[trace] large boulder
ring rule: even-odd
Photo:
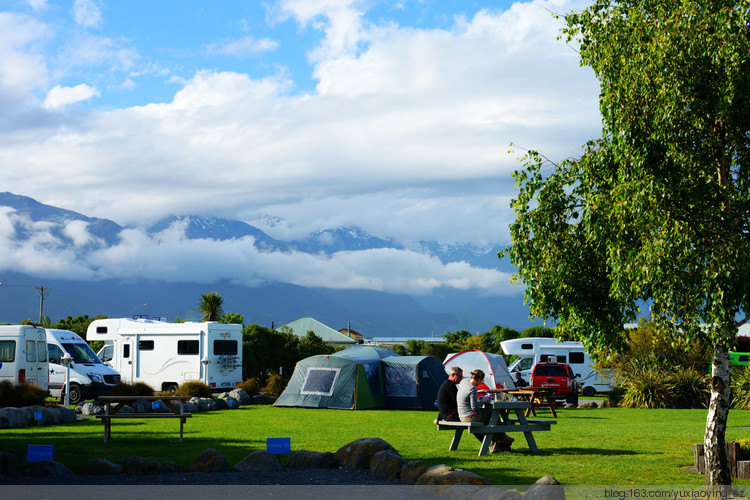
[[[194,405],[196,409],[192,412],[204,412],[209,410],[208,400],[203,398],[196,397],[192,397],[189,401],[190,404]]]
[[[42,478],[57,477],[70,477],[74,475],[72,471],[65,465],[55,461],[43,460],[32,464],[30,468],[26,471],[29,475]]]
[[[400,480],[405,483],[411,484],[415,484],[422,475],[427,471],[427,467],[422,460],[417,460],[406,463],[402,468],[400,475]]]
[[[152,402],[144,399],[140,399],[133,402],[130,406],[134,409],[135,413],[152,413]]]
[[[80,407],[80,414],[84,416],[89,416],[102,414],[106,413],[105,412],[103,407],[93,402],[84,402]]]
[[[284,467],[279,461],[277,457],[264,450],[259,450],[251,453],[234,466],[234,469],[245,472],[250,471],[273,471],[282,470]]]
[[[535,482],[526,492],[523,497],[524,500],[565,500],[565,493],[564,488],[553,476],[544,476]]]
[[[58,413],[51,408],[39,405],[30,405],[22,408],[27,412],[29,416],[28,418],[32,425],[52,425],[60,423],[60,417]],[[37,414],[41,414],[41,419],[37,421]]]
[[[8,407],[4,408],[0,408],[0,428],[16,428],[27,427],[32,422],[30,414],[22,408]]]
[[[390,479],[399,479],[402,468],[407,462],[399,453],[394,450],[384,450],[374,453],[370,461],[370,469],[373,474],[382,477]]]
[[[501,488],[493,486],[484,486],[479,488],[479,491],[473,496],[473,500],[519,500],[523,497],[518,493],[514,491],[505,490]]]
[[[337,466],[335,456],[332,452],[318,452],[303,450],[299,450],[290,454],[286,462],[286,468],[334,468]]]
[[[117,475],[123,473],[123,467],[117,464],[111,462],[103,458],[97,458],[88,463],[83,474],[96,476],[101,475]]]
[[[230,468],[224,456],[215,449],[210,448],[203,451],[193,462],[188,469],[191,472],[225,472],[231,469]]]
[[[241,406],[247,405],[251,404],[252,397],[244,390],[240,388],[229,391],[228,396],[237,400]]]
[[[123,473],[131,475],[137,475],[161,473],[165,471],[164,470],[162,463],[157,461],[140,457],[131,457],[125,459],[123,463]]]
[[[77,416],[76,412],[72,409],[67,407],[55,407],[54,410],[57,411],[60,416],[60,423],[73,423],[77,421]]]
[[[395,449],[388,443],[380,438],[363,438],[344,445],[334,455],[339,466],[346,468],[352,468],[369,469],[372,457],[376,452],[387,450],[395,451]]]
[[[418,480],[416,485],[430,485],[449,486],[457,484],[482,485],[491,485],[490,481],[483,477],[473,473],[459,469],[454,469],[446,465],[442,464],[429,468]]]
[[[0,476],[15,476],[20,474],[20,470],[19,463],[15,455],[9,452],[0,451]]]

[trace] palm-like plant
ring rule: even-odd
[[[198,304],[198,310],[203,316],[201,321],[219,321],[223,313],[223,298],[216,292],[211,292],[201,295],[201,300]]]

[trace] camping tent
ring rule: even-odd
[[[350,409],[389,408],[434,409],[438,388],[447,377],[439,360],[431,356],[399,356],[390,350],[366,346],[350,347],[331,355],[312,356],[298,362],[287,387],[275,403],[276,406],[294,406]]]
[[[286,388],[273,405],[278,406],[295,406],[319,408],[360,409],[383,407],[383,398],[374,396],[369,383],[364,366],[356,361],[345,357],[328,355],[316,355],[304,359],[298,362]]]
[[[433,356],[392,356],[382,360],[384,371],[385,391],[385,408],[422,409],[435,409],[438,389],[448,377],[439,359]]]
[[[476,350],[472,350],[451,354],[446,357],[443,363],[446,373],[450,372],[450,367],[457,366],[461,367],[465,375],[476,369],[482,370],[485,374],[485,382],[492,390],[500,386],[507,388],[515,388],[515,384],[508,370],[507,365],[502,355],[494,354]]]

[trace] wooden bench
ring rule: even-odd
[[[438,421],[437,430],[454,430],[454,435],[448,450],[453,452],[457,449],[464,431],[468,431],[471,434],[485,434],[478,455],[482,456],[487,454],[494,434],[505,433],[522,432],[532,453],[538,453],[539,451],[533,436],[534,431],[550,431],[552,425],[558,423],[554,420],[527,419],[524,413],[532,404],[527,401],[500,401],[492,403],[493,413],[488,425],[481,422]],[[516,418],[508,417],[511,411],[515,412]]]
[[[111,421],[114,419],[147,419],[178,418],[180,421],[180,441],[183,442],[183,427],[187,419],[193,416],[192,414],[184,411],[184,402],[190,399],[189,397],[177,396],[105,396],[97,399],[105,403],[105,415],[96,415],[96,418],[101,419],[104,425],[104,442],[106,443],[111,436]],[[144,400],[152,402],[157,401],[164,404],[171,412],[162,413],[119,413],[126,403],[135,401],[137,400]],[[177,401],[180,406],[174,406],[173,401]]]

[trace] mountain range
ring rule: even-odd
[[[335,329],[350,327],[369,337],[394,336],[427,337],[463,329],[483,333],[496,324],[521,329],[532,325],[520,296],[486,296],[474,289],[440,288],[427,295],[390,293],[372,290],[307,287],[281,282],[263,281],[252,286],[239,284],[231,280],[205,281],[153,279],[135,272],[126,278],[100,279],[88,276],[60,278],[61,273],[29,272],[7,267],[0,272],[0,321],[14,323],[26,318],[37,319],[39,314],[41,286],[44,290],[43,313],[54,321],[61,318],[86,314],[119,317],[140,314],[169,318],[199,319],[196,307],[202,293],[216,290],[224,299],[224,311],[243,314],[246,324],[281,325],[306,316],[313,317]],[[115,247],[121,242],[122,232],[130,228],[114,222],[43,204],[30,197],[0,192],[0,208],[12,215],[13,232],[5,231],[9,243],[17,248],[30,244],[38,245],[40,227],[51,236],[43,244],[45,251],[80,257]],[[250,236],[258,252],[295,252],[313,255],[381,249],[405,249],[399,242],[369,234],[358,227],[322,228],[300,239],[284,241],[272,237],[259,228],[238,220],[191,215],[165,217],[142,230],[152,239],[170,228],[179,227],[187,240],[231,241]],[[438,258],[443,264],[465,262],[475,267],[510,272],[515,271],[509,261],[496,258],[501,246],[480,247],[421,241],[411,250]],[[83,240],[70,230],[71,222],[85,223],[87,235]],[[266,217],[267,229],[280,221],[276,217]]]

